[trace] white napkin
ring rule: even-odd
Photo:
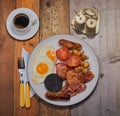
[[[25,64],[25,72],[24,81],[26,84],[26,81],[28,81],[27,68],[27,66],[30,55],[23,47],[22,50],[22,57],[24,58]],[[32,88],[31,86],[30,89],[30,97],[32,97],[35,93],[33,89]],[[25,90],[25,89],[24,88],[24,90]]]

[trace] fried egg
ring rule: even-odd
[[[41,57],[37,58],[39,57],[35,58],[34,58],[32,70],[33,76],[34,76],[32,80],[34,84],[35,82],[36,84],[44,82],[45,79],[47,75],[48,75],[54,72],[54,63],[49,60],[48,57],[42,56]]]
[[[49,46],[45,46],[41,48],[37,51],[36,57],[40,57],[43,56],[47,57],[50,61],[55,62],[56,62],[57,59],[55,49],[53,47]]]

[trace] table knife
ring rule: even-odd
[[[22,57],[24,57],[25,65],[25,76],[24,80],[25,84],[25,106],[26,108],[30,108],[31,104],[30,103],[30,86],[27,73],[27,66],[29,58],[29,56],[30,56],[28,52],[24,50],[26,49],[22,48]]]

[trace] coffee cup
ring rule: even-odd
[[[32,27],[36,22],[36,19],[32,18],[28,15],[23,13],[20,13],[18,14],[13,17],[13,21],[12,22],[11,27],[14,33],[20,36],[22,36],[29,32]]]

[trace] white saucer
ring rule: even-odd
[[[14,38],[18,40],[25,40],[29,39],[34,36],[37,32],[39,28],[39,21],[38,17],[35,12],[34,13],[31,9],[25,8],[19,8],[14,10],[9,14],[9,15],[6,22],[6,25],[8,33]],[[29,32],[24,35],[21,36],[14,33],[11,28],[11,23],[13,20],[14,16],[15,16],[20,13],[23,13],[29,15],[32,19],[34,17],[36,21],[36,22],[31,28]]]

